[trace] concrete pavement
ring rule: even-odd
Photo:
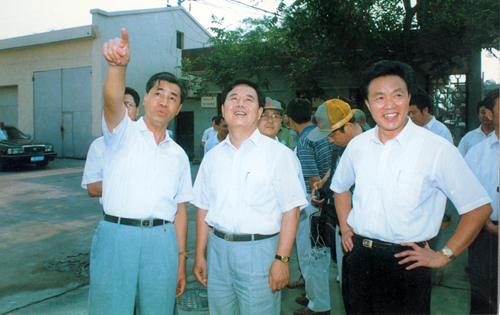
[[[80,184],[84,160],[56,159],[48,168],[40,170],[30,167],[0,172],[0,208],[2,220],[0,222],[0,263],[3,271],[0,275],[0,314],[87,314],[88,284],[88,259],[94,230],[102,216],[102,211],[97,199],[88,197],[86,191],[80,188]],[[466,252],[447,266],[438,271],[432,294],[432,314],[469,314],[470,289],[465,269],[467,263]],[[187,249],[190,256],[187,263],[188,284],[187,289],[203,289],[191,273],[193,262],[195,242],[195,228],[196,208],[189,204],[188,208],[189,226]],[[336,265],[332,263],[329,276],[332,314],[344,314],[339,284],[335,281],[337,274]],[[284,288],[282,292],[282,314],[292,314],[293,310],[302,307],[295,303],[295,298],[301,295],[302,289],[292,289]],[[295,252],[293,253],[290,265],[290,278],[293,282],[300,276]],[[179,314],[208,314],[208,312],[179,308]],[[455,228],[457,219],[447,231],[446,240]],[[192,165],[193,180],[198,169],[198,165]]]

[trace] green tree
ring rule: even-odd
[[[290,90],[303,91],[307,97],[318,97],[323,95],[322,87],[337,75],[339,67],[358,77],[366,67],[376,61],[385,59],[405,61],[415,67],[424,66],[438,76],[445,76],[450,69],[463,65],[466,59],[472,52],[482,48],[498,47],[499,29],[499,0],[418,0],[413,7],[410,0],[297,0],[288,8],[281,2],[275,17],[258,20],[246,19],[247,27],[231,31],[219,28],[212,29],[216,35],[209,41],[212,45],[210,53],[204,54],[193,60],[184,60],[182,68],[186,73],[195,68],[204,68],[199,78],[202,82],[211,82],[221,88],[236,78],[243,76],[256,79],[264,87],[270,86],[269,75],[285,76],[290,83]]]

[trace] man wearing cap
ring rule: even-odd
[[[330,206],[325,208],[335,211],[333,193],[329,188],[333,175],[338,164],[339,160],[347,145],[352,139],[369,129],[365,115],[360,109],[351,109],[347,103],[338,99],[332,99],[321,105],[316,112],[316,119],[329,122],[322,128],[317,127],[310,132],[308,138],[312,141],[320,141],[326,137],[330,143],[334,143],[341,148],[339,153],[332,155],[331,169],[327,175],[320,181],[315,183],[313,189],[313,194],[318,189],[324,189],[327,199],[318,202],[325,202]],[[335,233],[336,247],[335,246],[336,254],[337,268],[339,275],[339,279],[341,282],[343,252],[341,244],[340,229],[337,224]]]
[[[466,249],[473,240],[492,212],[489,196],[470,170],[457,149],[446,140],[415,125],[408,117],[413,69],[406,64],[393,61],[380,61],[367,69],[363,75],[362,84],[366,104],[377,123],[376,127],[352,139],[343,154],[335,172],[331,187],[335,194],[335,203],[340,225],[344,250],[342,293],[347,314],[430,314],[431,268],[443,267]],[[433,251],[426,242],[438,233],[447,198],[451,199],[462,217],[456,231],[441,251]],[[355,184],[355,189],[351,200],[350,187]]]
[[[264,98],[266,100],[263,112],[259,120],[258,128],[260,133],[273,139],[274,139],[283,144],[286,145],[286,141],[280,141],[277,135],[280,130],[282,120],[282,116],[284,111],[281,107],[281,105],[279,102],[268,97]]]
[[[207,153],[202,162],[194,186],[195,204],[198,208],[196,248],[193,272],[197,280],[208,288],[210,314],[266,314],[279,315],[281,302],[280,290],[287,284],[289,276],[288,261],[295,237],[300,209],[308,205],[300,176],[300,166],[292,151],[285,146],[261,134],[257,126],[265,104],[265,97],[256,84],[248,80],[237,80],[224,89],[222,96],[224,103],[221,109],[230,131],[227,138]]]
[[[294,315],[315,314],[330,314],[329,282],[328,278],[330,261],[330,251],[329,247],[312,246],[311,241],[316,245],[318,240],[311,240],[310,216],[319,210],[311,204],[300,213],[299,227],[297,233],[296,242],[299,264],[302,275],[305,281],[306,297],[297,297],[296,302],[306,307],[295,310]],[[308,196],[310,199],[311,188],[314,183],[324,177],[330,168],[330,160],[332,153],[332,147],[326,139],[321,142],[313,142],[307,139],[308,134],[316,127],[311,121],[312,109],[310,103],[305,100],[294,100],[288,104],[287,112],[291,126],[298,135],[296,150],[301,165]]]

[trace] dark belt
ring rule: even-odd
[[[252,234],[230,234],[219,231],[214,228],[213,231],[216,236],[223,239],[227,241],[253,241],[266,239],[274,236],[278,234],[279,233],[271,234],[273,235]]]
[[[153,227],[158,226],[169,223],[171,222],[161,219],[133,219],[113,216],[105,214],[104,216],[104,220],[113,223],[118,223],[124,225],[134,226],[139,227]]]
[[[399,250],[403,251],[409,249],[409,246],[403,246],[399,244],[391,243],[375,239],[372,239],[355,234],[352,236],[353,243],[359,243],[363,245],[364,247],[372,249],[395,250]],[[416,244],[421,247],[425,247],[426,243],[427,242],[417,242]]]

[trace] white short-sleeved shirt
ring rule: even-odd
[[[211,138],[217,135],[218,133],[218,131],[214,130],[213,126],[209,128],[207,128],[204,132],[204,133],[202,137],[202,142],[206,142],[205,143]]]
[[[98,182],[103,180],[104,157],[105,151],[105,144],[104,137],[99,137],[93,141],[88,151],[85,165],[82,180],[81,187],[87,190],[87,184]],[[102,205],[102,197],[100,197],[99,201]]]
[[[453,202],[460,215],[492,201],[484,189],[472,173],[457,149],[443,138],[415,125],[409,118],[407,124],[396,137],[382,144],[378,137],[378,126],[371,130],[367,131],[351,140],[342,156],[334,175],[330,189],[338,193],[346,192],[354,183],[353,206],[346,221],[356,234],[394,243],[427,241],[437,235],[444,213],[447,196]]]
[[[489,136],[487,139],[472,147],[465,156],[465,160],[474,174],[486,190],[492,200],[491,204],[493,209],[490,219],[494,221],[498,221],[499,203],[499,194],[498,190],[499,184],[499,139],[493,131],[493,135]]]
[[[481,142],[494,134],[494,131],[487,135],[485,135],[481,129],[482,125],[479,127],[469,132],[465,135],[462,138],[459,144],[458,148],[463,157],[464,156],[465,156],[469,149],[470,149],[477,144]]]
[[[189,160],[183,149],[169,137],[167,132],[165,139],[157,146],[153,133],[149,131],[142,117],[136,122],[131,121],[126,115],[121,123],[110,134],[103,117],[103,131],[107,149],[103,185],[103,204],[105,212],[110,215],[138,219],[158,218],[173,221],[177,211],[177,204],[192,200],[192,189]]]
[[[454,144],[453,142],[453,138],[450,131],[449,130],[444,124],[436,120],[434,116],[432,116],[432,118],[427,124],[427,125],[423,127],[425,128],[438,135],[439,135],[447,140],[452,144]]]
[[[300,164],[292,151],[285,146],[263,135],[257,130],[237,149],[230,143],[230,135],[216,147],[209,151],[202,161],[194,186],[194,205],[208,211],[205,221],[208,225],[225,232],[236,234],[273,234],[280,231],[282,214],[296,207],[302,209],[308,204],[301,179]]]
[[[204,154],[208,154],[206,153],[211,150],[214,147],[220,143],[219,139],[217,134],[206,141],[204,149]]]

